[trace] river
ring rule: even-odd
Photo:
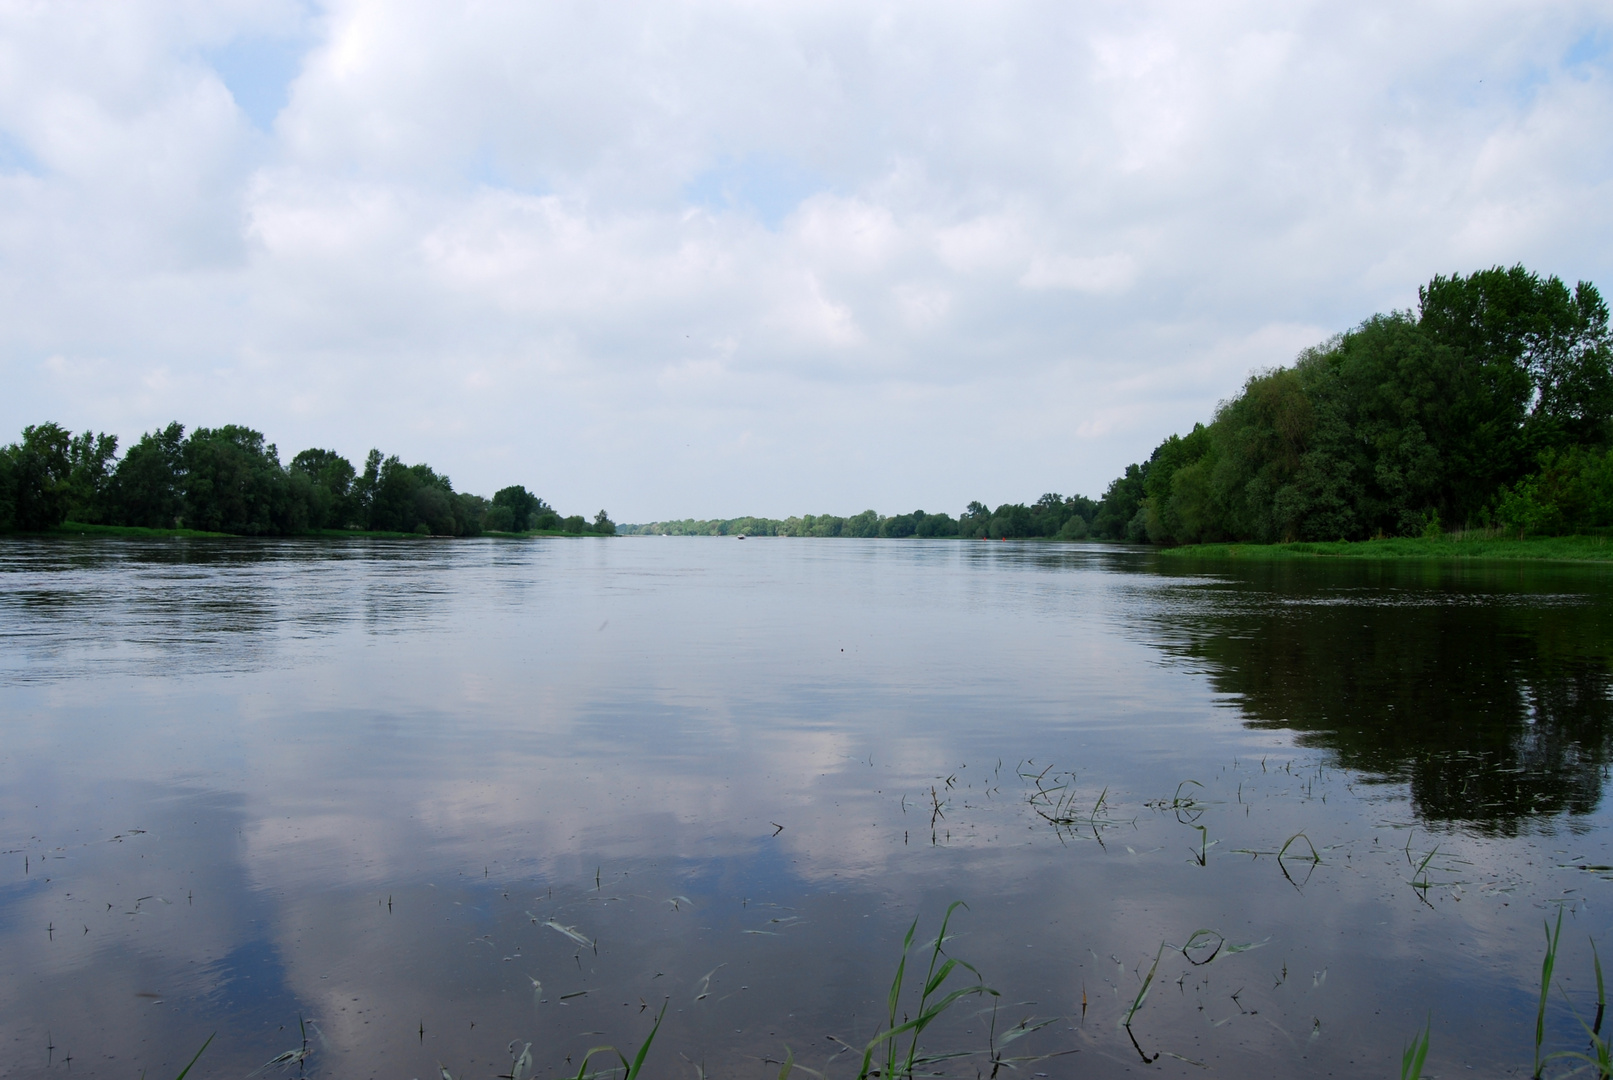
[[[1564,920],[1541,1053],[1586,1050],[1597,1001],[1591,940],[1608,947],[1613,866],[1605,793],[1613,734],[1613,577],[1606,569],[1515,563],[1207,563],[1107,545],[650,537],[527,541],[0,541],[0,1075],[172,1078],[215,1032],[191,1076],[277,1076],[575,1076],[590,1046],[636,1050],[661,1015],[645,1076],[777,1077],[783,1060],[849,1078],[881,1028],[905,933],[917,921],[896,1023],[914,1015],[927,946],[954,900],[945,953],[966,961],[938,992],[972,987],[919,1036],[931,1073],[1038,1076],[1394,1076],[1405,1045],[1428,1025],[1430,1075],[1528,1076],[1533,1068],[1545,921]]]

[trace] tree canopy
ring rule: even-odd
[[[1613,423],[1613,361],[1606,305],[1593,285],[1567,285],[1516,266],[1434,279],[1419,291],[1419,310],[1381,314],[1300,355],[1295,364],[1251,376],[1238,396],[1221,404],[1210,424],[1170,437],[1110,486],[1093,531],[1107,538],[1160,543],[1357,539],[1388,535],[1418,535],[1453,527],[1564,528],[1613,526],[1606,495],[1595,495],[1596,477],[1606,476]]]
[[[562,519],[546,502],[519,486],[502,488],[491,501],[455,490],[449,478],[424,464],[404,465],[399,458],[371,450],[362,473],[336,451],[316,448],[302,451],[283,467],[276,447],[255,430],[236,424],[187,432],[178,422],[143,435],[120,460],[116,436],[87,432],[75,436],[57,423],[26,427],[19,442],[0,448],[0,531],[43,531],[69,521],[85,524],[191,529],[247,536],[286,536],[324,530],[354,530],[471,537],[486,532],[560,532],[610,534],[616,529],[603,509],[590,521],[579,514]]]

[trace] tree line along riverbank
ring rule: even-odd
[[[1213,550],[1250,558],[1261,544],[1271,558],[1362,553],[1378,557],[1535,557],[1524,552],[1574,552],[1557,557],[1604,558],[1604,530],[1613,529],[1613,360],[1606,304],[1593,284],[1574,285],[1515,266],[1434,278],[1419,290],[1418,309],[1378,314],[1301,354],[1293,364],[1257,373],[1209,421],[1161,442],[1147,460],[1128,466],[1099,499],[1046,494],[1034,504],[970,505],[958,518],[921,511],[887,517],[870,510],[857,515],[669,521],[622,527],[633,533],[1008,539],[1102,539],[1171,547],[1221,544]]]
[[[590,520],[580,515],[563,516],[520,484],[499,489],[490,499],[455,490],[449,478],[424,464],[409,465],[371,449],[361,471],[335,451],[309,448],[282,466],[276,446],[252,429],[236,425],[187,431],[178,422],[146,434],[120,458],[117,436],[86,431],[76,435],[54,422],[26,427],[19,442],[0,448],[0,532],[149,535],[155,532],[185,535],[288,536],[327,533],[351,534],[465,536],[487,534],[611,535],[616,529],[603,509]]]
[[[1573,286],[1516,266],[1434,278],[1419,290],[1417,309],[1379,314],[1304,352],[1292,364],[1257,373],[1208,422],[1162,440],[1147,460],[1129,465],[1098,499],[1049,493],[1032,503],[970,504],[955,518],[944,512],[690,519],[621,526],[623,534],[819,537],[1108,540],[1254,555],[1253,545],[1284,547],[1270,557],[1345,554],[1507,557],[1546,550],[1539,538],[1585,538],[1548,547],[1600,559],[1605,531],[1613,530],[1613,358],[1606,303],[1590,282]],[[563,517],[522,486],[501,489],[491,500],[455,491],[445,475],[371,451],[361,472],[331,450],[307,449],[285,466],[259,432],[233,425],[187,433],[177,424],[146,434],[120,461],[115,437],[44,424],[25,429],[22,440],[0,450],[0,531],[41,531],[73,523],[256,535],[297,535],[331,529],[456,536],[514,532],[616,533],[607,515]]]
[[[1204,424],[1160,442],[1147,461],[1132,465],[1108,487],[1093,529],[1097,535],[1156,544],[1330,542],[1494,532],[1510,538],[1569,535],[1613,527],[1613,360],[1606,305],[1594,285],[1581,281],[1574,287],[1516,266],[1434,279],[1419,290],[1418,310],[1382,313],[1302,353],[1293,364],[1256,374]]]

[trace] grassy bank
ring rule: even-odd
[[[138,538],[180,538],[249,539],[231,534],[179,528],[169,529],[89,524],[68,521],[43,533],[23,535],[64,536],[92,536]],[[302,537],[332,538],[431,539],[454,539],[451,537],[435,537],[417,533],[324,529],[298,534]],[[573,537],[602,535],[594,533],[571,533],[558,530],[537,530],[523,533],[485,532],[481,536],[503,539],[519,539],[539,537]]]
[[[176,537],[197,538],[228,538],[228,534],[186,529],[162,529],[128,526],[117,526],[80,523],[68,521],[42,533],[20,535],[69,536],[90,536],[148,538]]]
[[[1382,559],[1472,559],[1613,562],[1613,544],[1607,536],[1538,537],[1521,539],[1469,534],[1454,534],[1437,539],[1398,538],[1352,542],[1300,542],[1281,544],[1230,543],[1189,545],[1160,549],[1161,556],[1174,559],[1237,560],[1274,560],[1327,558]]]

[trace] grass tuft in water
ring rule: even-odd
[[[216,1036],[215,1031],[204,1042],[190,1061],[177,1075],[175,1080],[184,1080]],[[140,1080],[144,1080],[145,1073],[142,1069]]]
[[[946,955],[947,930],[953,913],[960,907],[968,908],[964,901],[954,901],[947,909],[936,937],[930,947],[930,956],[913,1017],[897,1024],[897,1015],[906,977],[906,965],[918,924],[916,917],[904,938],[902,955],[887,998],[888,1013],[886,1028],[866,1044],[857,1080],[865,1080],[877,1076],[887,1078],[912,1077],[916,1069],[934,1060],[919,1054],[919,1037],[925,1029],[963,997],[985,995],[998,996],[998,992],[985,986],[979,972],[967,962]],[[946,982],[960,968],[974,975],[977,983],[943,992]],[[904,1056],[899,1043],[903,1036],[909,1036]],[[882,1052],[883,1067],[876,1067],[875,1055]]]
[[[292,1065],[302,1066],[314,1050],[308,1039],[306,1021],[299,1015],[298,1022],[302,1041],[300,1048],[286,1051],[278,1055],[250,1074],[249,1078],[264,1072],[272,1067],[288,1068]]]
[[[1400,1076],[1402,1080],[1420,1080],[1422,1071],[1429,1047],[1431,1035],[1431,1015],[1421,1034],[1414,1037],[1410,1043],[1403,1051]]]
[[[664,1017],[669,1002],[664,1002],[648,1034],[631,1061],[616,1047],[608,1045],[591,1048],[583,1057],[581,1064],[574,1080],[587,1080],[617,1070],[615,1066],[605,1070],[589,1071],[589,1061],[597,1055],[614,1054],[621,1063],[619,1067],[625,1070],[622,1080],[639,1080],[646,1058]]]

